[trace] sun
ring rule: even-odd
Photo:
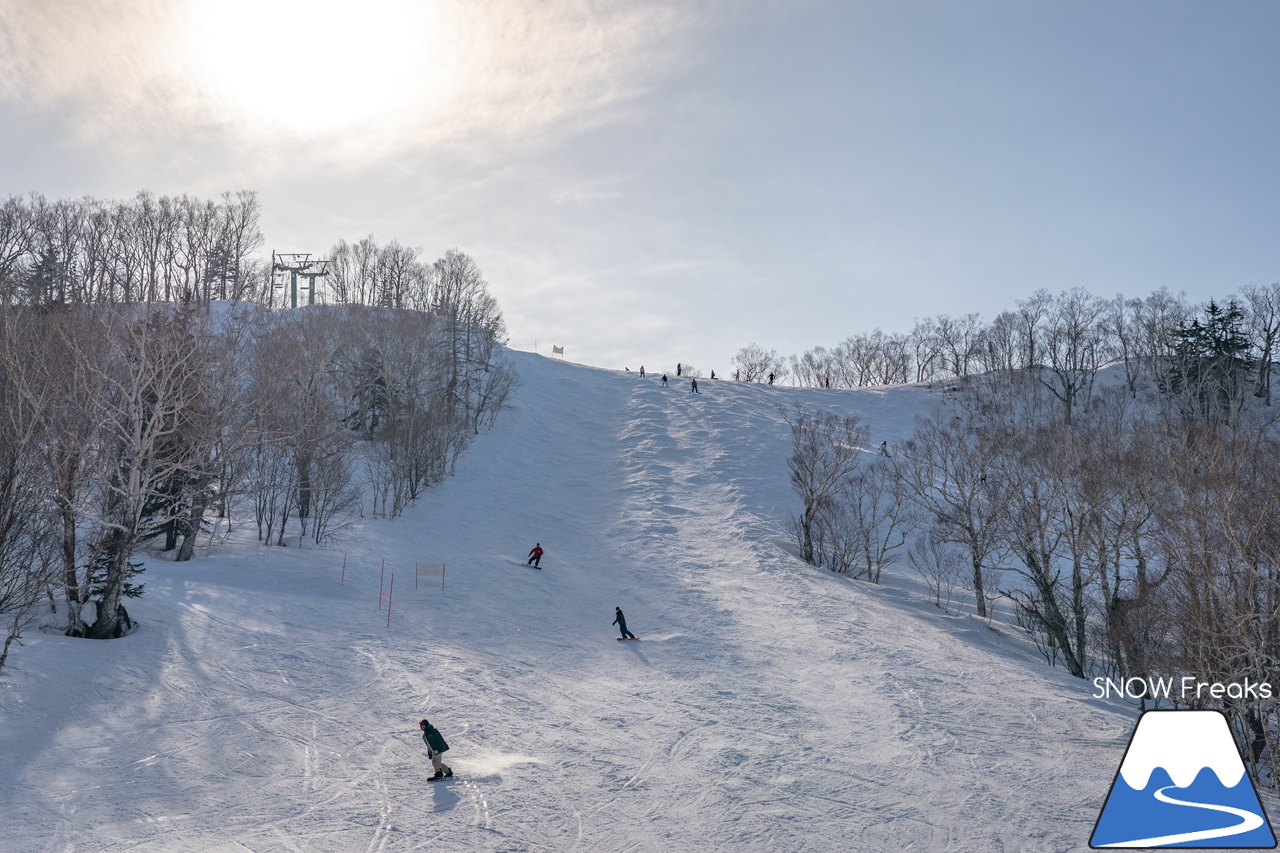
[[[428,0],[189,0],[184,45],[200,88],[240,118],[294,128],[299,132],[326,131],[417,108],[443,78],[441,24],[438,8]]]

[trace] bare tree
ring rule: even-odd
[[[1136,397],[1139,389],[1139,384],[1145,372],[1138,345],[1139,341],[1139,332],[1135,309],[1139,301],[1126,299],[1123,295],[1118,295],[1106,304],[1106,311],[1103,319],[1111,345],[1112,353],[1120,362],[1125,372],[1126,386],[1131,396]]]
[[[494,359],[494,343],[506,343],[506,326],[496,301],[492,296],[478,266],[470,256],[456,249],[452,249],[434,263],[432,312],[443,320],[446,360],[450,373],[445,389],[445,403],[455,409],[449,413],[476,432],[484,416],[479,407],[483,374],[500,366]]]
[[[853,522],[859,556],[866,567],[868,579],[873,583],[879,583],[883,569],[894,561],[897,550],[903,546],[914,522],[908,488],[902,484],[891,461],[882,458],[863,466],[852,475],[846,489],[838,498],[848,506]]]
[[[1097,372],[1105,362],[1107,354],[1102,319],[1107,307],[1104,301],[1078,288],[1060,295],[1053,303],[1041,332],[1039,346],[1047,363],[1040,380],[1063,405],[1065,422],[1069,423],[1080,398],[1090,392]]]
[[[941,409],[930,416],[917,418],[915,435],[902,448],[900,468],[902,481],[917,505],[943,540],[962,546],[968,554],[978,615],[985,618],[988,612],[988,592],[985,586],[985,573],[999,549],[998,525],[1003,504],[1002,485],[997,476],[998,455],[990,445],[980,439],[974,413]]]
[[[910,338],[916,369],[916,382],[922,383],[933,380],[945,372],[945,363],[943,355],[943,342],[938,330],[938,322],[933,318],[916,319]]]
[[[934,596],[934,605],[948,613],[956,586],[961,584],[964,574],[965,552],[951,541],[931,529],[914,538],[908,549],[908,561],[925,582]]]
[[[101,376],[94,368],[111,359],[111,346],[101,324],[87,312],[62,309],[47,311],[15,307],[0,310],[0,358],[6,367],[19,407],[32,418],[40,439],[27,449],[24,459],[47,485],[44,495],[53,521],[43,529],[56,544],[70,636],[83,636],[86,629],[81,616],[82,607],[88,602],[91,589],[81,565],[84,549],[81,532],[89,527],[91,508],[107,479],[101,413],[94,407],[102,392]]]
[[[1162,501],[1160,478],[1156,466],[1158,426],[1142,415],[1124,390],[1116,387],[1096,396],[1088,409],[1063,434],[1064,440],[1055,448],[1054,463],[1067,485],[1067,515],[1064,521],[1074,566],[1086,561],[1095,573],[1104,616],[1103,637],[1114,671],[1126,677],[1151,675],[1152,638],[1161,634],[1150,620],[1152,596],[1168,574],[1153,574],[1148,567],[1148,540],[1156,505]]]
[[[1280,639],[1280,527],[1276,521],[1280,508],[1280,450],[1271,423],[1264,429],[1227,429],[1218,423],[1174,421],[1167,435],[1164,470],[1170,486],[1158,506],[1154,537],[1156,558],[1171,572],[1155,605],[1169,609],[1173,615],[1166,626],[1170,636],[1170,668],[1220,682],[1266,682],[1276,675],[1275,650]],[[1278,744],[1273,725],[1275,706],[1259,697],[1196,697],[1192,703],[1198,707],[1221,707],[1250,745],[1250,764],[1269,752],[1274,761]]]
[[[250,280],[254,273],[252,255],[261,248],[263,237],[260,227],[261,206],[255,191],[242,190],[234,193],[223,193],[219,216],[219,235],[217,245],[224,259],[218,279],[219,293],[217,298],[238,300],[246,297]]]
[[[1280,337],[1280,281],[1265,286],[1247,285],[1241,289],[1247,311],[1246,320],[1247,333],[1258,353],[1257,367],[1258,371],[1255,396],[1262,398],[1267,406],[1271,406],[1271,369],[1276,356],[1276,347]]]
[[[1016,325],[1020,351],[1021,367],[1033,367],[1041,364],[1043,356],[1039,343],[1043,334],[1042,326],[1053,302],[1053,296],[1046,289],[1039,289],[1028,298],[1017,302]]]
[[[1041,633],[1046,641],[1042,647],[1050,664],[1060,655],[1068,671],[1082,679],[1085,674],[1086,624],[1084,594],[1088,580],[1080,563],[1074,563],[1070,576],[1064,580],[1060,557],[1067,535],[1062,525],[1066,503],[1065,485],[1051,461],[1053,444],[1062,437],[1054,427],[1031,424],[1023,435],[1006,435],[999,473],[1005,484],[1000,532],[1022,567],[1015,570],[1028,582],[1030,588],[1014,587],[1005,591],[1021,612],[1029,631]]]
[[[955,318],[945,315],[938,315],[936,328],[942,354],[945,360],[949,361],[949,370],[955,377],[964,377],[970,374],[972,365],[977,361],[981,353],[982,325],[980,316],[976,312]]]
[[[1159,377],[1166,372],[1175,347],[1176,332],[1190,320],[1192,311],[1183,293],[1171,294],[1163,287],[1144,298],[1132,301],[1133,321],[1136,326],[1135,355],[1145,367],[1148,377]]]
[[[51,545],[56,541],[48,529],[54,518],[48,507],[47,494],[39,468],[31,463],[44,439],[39,414],[31,407],[31,400],[22,387],[21,365],[12,361],[18,353],[6,346],[0,353],[0,633],[4,638],[0,653],[0,670],[5,664],[11,646],[30,625],[56,576],[56,563]],[[10,316],[12,309],[0,306],[0,312]]]
[[[834,372],[833,357],[824,347],[818,346],[798,357],[794,356],[790,357],[790,374],[798,385],[816,388],[824,387],[830,382],[838,382],[838,376],[833,376]]]
[[[10,196],[0,206],[0,303],[13,304],[18,298],[18,285],[24,264],[30,256],[36,230],[30,208],[20,197]]]
[[[738,378],[746,382],[760,382],[772,374],[776,380],[786,376],[786,368],[784,360],[777,354],[776,350],[766,349],[754,343],[751,343],[739,350],[732,360],[739,373]]]
[[[779,409],[792,434],[793,448],[788,464],[792,486],[803,502],[803,513],[801,517],[802,557],[811,564],[816,563],[813,536],[814,523],[823,504],[836,498],[848,485],[861,460],[868,437],[867,431],[859,425],[857,417],[841,417],[831,413],[810,411],[797,406],[791,409]]]
[[[113,359],[88,368],[99,377],[102,395],[94,402],[103,420],[103,438],[113,464],[102,504],[97,514],[98,537],[94,545],[94,561],[101,578],[96,621],[85,634],[92,638],[115,638],[128,630],[128,617],[120,603],[134,570],[130,560],[143,533],[149,510],[169,507],[164,487],[190,467],[190,446],[179,438],[195,416],[202,389],[201,351],[196,337],[194,312],[158,307],[141,311],[105,315],[105,333],[118,349]]]
[[[981,361],[986,371],[1010,373],[1022,366],[1019,333],[1019,317],[1015,312],[1005,311],[999,314],[985,331]]]
[[[246,394],[252,313],[243,309],[226,313],[213,322],[207,315],[198,318],[194,328],[198,353],[195,365],[202,375],[193,378],[195,393],[191,406],[191,415],[178,436],[183,445],[182,454],[189,461],[185,467],[175,472],[175,500],[171,508],[167,547],[177,546],[176,562],[191,560],[207,513],[216,503],[219,515],[226,517],[228,499],[239,494],[248,466],[248,456],[253,439],[247,416]]]

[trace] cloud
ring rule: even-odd
[[[105,101],[114,110],[135,106],[167,84],[168,67],[173,59],[165,38],[171,24],[172,4],[155,0],[125,0],[121,2],[96,2],[92,0],[66,0],[54,4],[38,0],[11,0],[0,23],[0,99],[33,104],[74,100],[88,106]]]
[[[640,4],[613,0],[553,0],[532,4],[519,0],[436,0],[431,33],[420,33],[425,79],[386,82],[404,89],[381,116],[352,112],[352,122],[320,129],[289,113],[287,90],[280,90],[280,120],[274,127],[211,83],[206,63],[219,61],[217,52],[193,49],[191,27],[209,24],[205,0],[11,0],[0,24],[0,101],[32,111],[58,110],[78,138],[138,151],[187,141],[202,148],[231,148],[251,159],[284,151],[290,159],[354,163],[443,147],[467,150],[476,144],[532,146],[618,118],[631,102],[688,61],[687,41],[705,21],[715,0],[702,7],[673,0]],[[256,59],[267,52],[221,51],[222,61],[261,62],[262,76],[278,68],[286,85],[308,85],[296,64],[325,63],[323,50],[312,54],[282,38],[280,52],[294,51],[287,61]],[[318,16],[328,0],[263,0],[276,19],[285,19],[296,3],[298,16]],[[347,30],[373,44],[379,41],[377,31],[352,25]],[[231,23],[249,33],[266,11]],[[340,112],[352,96],[344,91],[327,108]],[[345,15],[360,14],[361,7],[341,3]],[[342,49],[326,41],[328,52]]]
[[[456,112],[486,126],[503,128],[509,134],[524,135],[570,116],[577,123],[592,124],[602,110],[625,103],[667,73],[683,64],[685,37],[697,24],[694,5],[671,2],[637,4],[630,2],[551,2],[532,5],[522,0],[490,0],[463,13],[457,18],[459,39],[455,59],[462,69]]]
[[[563,189],[553,193],[551,197],[553,201],[562,204],[587,204],[595,202],[608,200],[620,197],[621,193],[617,191],[601,190]]]

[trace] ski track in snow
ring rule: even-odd
[[[900,567],[879,587],[812,569],[790,555],[785,526],[794,503],[785,472],[790,437],[776,406],[798,402],[861,415],[872,428],[872,447],[907,436],[915,413],[944,402],[918,387],[826,393],[705,381],[700,396],[656,381],[514,353],[523,380],[514,405],[459,463],[457,474],[397,520],[366,520],[338,550],[260,548],[246,524],[229,544],[190,564],[148,560],[147,596],[132,605],[142,629],[112,644],[30,634],[0,682],[0,799],[5,803],[2,851],[366,851],[1057,851],[1084,850],[1136,716],[1130,708],[1091,700],[1091,685],[1045,667],[1011,631],[936,610]],[[433,783],[416,720],[431,717],[450,743],[454,780]],[[447,583],[412,584],[415,560],[447,562]],[[382,558],[396,576],[390,628],[378,594]],[[614,643],[613,606],[622,606],[640,643]],[[547,550],[540,573],[522,565],[535,540]]]

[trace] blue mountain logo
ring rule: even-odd
[[[1278,844],[1233,738],[1226,718],[1220,711],[1148,711],[1141,716],[1089,842],[1092,848],[1119,848],[1272,849]]]

